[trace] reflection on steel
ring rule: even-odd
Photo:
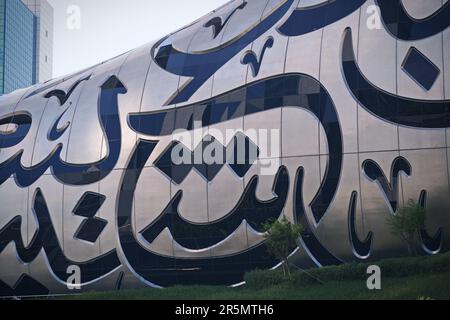
[[[300,242],[310,257],[318,266],[337,265],[343,263],[341,261],[325,248],[317,238],[314,232],[314,227],[309,222],[305,209],[303,201],[303,190],[304,172],[304,168],[300,167],[297,171],[294,192],[294,207],[293,211],[294,217],[294,222],[302,225],[305,229],[300,239]]]
[[[363,170],[368,179],[378,184],[380,188],[387,200],[390,206],[391,212],[396,213],[399,200],[399,183],[400,173],[402,172],[408,176],[411,176],[412,172],[411,166],[409,162],[402,157],[397,157],[393,162],[391,167],[389,180],[385,175],[382,170],[374,160],[368,160],[364,161],[363,166]]]
[[[431,237],[428,233],[426,229],[421,230],[420,235],[422,243],[422,247],[426,253],[431,254],[435,254],[439,253],[442,249],[443,233],[443,228],[439,228],[435,235],[436,236]],[[420,207],[426,208],[427,198],[427,192],[422,189],[419,200]]]
[[[118,95],[127,93],[127,91],[122,83],[115,76],[111,76],[101,87],[101,93],[99,99],[99,112],[100,120],[105,132],[109,147],[109,154],[99,162],[79,165],[77,164],[68,163],[62,159],[61,153],[63,146],[59,143],[47,158],[38,165],[31,167],[24,167],[22,163],[23,150],[19,150],[13,157],[0,164],[0,183],[4,182],[13,175],[18,185],[24,187],[30,186],[35,182],[50,168],[57,179],[66,184],[79,185],[87,185],[99,181],[107,175],[113,170],[119,155],[121,147],[120,126],[120,122],[118,118]],[[8,137],[4,139],[8,142]]]
[[[259,71],[263,62],[263,60],[266,50],[273,47],[274,43],[273,37],[269,37],[264,44],[258,57],[253,51],[251,51],[247,52],[243,57],[242,59],[242,63],[246,65],[250,65],[252,72],[253,77],[256,77],[259,73]]]
[[[0,238],[1,242],[0,249],[1,253],[10,242],[14,243],[17,251],[17,255],[21,262],[25,263],[29,263],[33,262],[43,249],[46,254],[51,271],[60,282],[65,282],[67,268],[72,265],[78,265],[81,270],[81,283],[88,283],[109,273],[121,265],[114,250],[103,256],[90,261],[78,263],[67,258],[59,244],[58,238],[49,214],[47,203],[41,190],[37,188],[33,202],[33,211],[36,215],[36,219],[38,226],[37,230],[31,237],[32,241],[26,246],[20,232],[22,225],[22,216],[17,216],[10,221],[5,227],[0,230]]]
[[[363,241],[359,238],[356,226],[356,211],[358,192],[354,191],[351,196],[349,206],[349,233],[351,244],[352,244],[355,256],[361,259],[366,259],[370,257],[372,247],[373,239],[373,232],[369,232],[367,236]]]
[[[246,7],[247,3],[246,1],[242,1],[244,2],[234,9],[229,13],[228,13],[223,21],[221,17],[215,17],[208,21],[204,26],[206,28],[212,27],[213,31],[213,38],[217,38],[217,37],[222,31],[236,11],[244,9]]]
[[[253,177],[244,191],[241,198],[238,203],[231,212],[220,220],[206,224],[192,224],[182,218],[179,211],[179,205],[182,198],[182,191],[179,191],[160,215],[150,225],[140,232],[149,243],[153,242],[164,229],[168,228],[176,242],[188,249],[197,250],[212,246],[221,241],[237,230],[244,220],[256,231],[263,232],[263,226],[270,221],[278,219],[285,205],[289,184],[288,173],[285,167],[280,167],[279,171],[276,178],[276,182],[273,187],[273,192],[277,197],[268,201],[261,201],[255,196],[258,183],[258,176]],[[259,214],[257,214],[247,208],[255,208]]]
[[[399,96],[384,91],[373,84],[362,74],[361,70],[357,64],[354,53],[354,47],[352,41],[352,33],[350,29],[346,29],[344,39],[342,53],[343,68],[346,82],[354,96],[365,109],[379,117],[392,122],[406,126],[421,128],[443,128],[450,127],[450,118],[448,115],[450,108],[450,100],[422,100]]]
[[[420,40],[438,34],[450,26],[450,20],[448,19],[450,15],[450,3],[446,2],[439,10],[430,16],[423,19],[414,19],[405,9],[401,0],[376,0],[380,8],[382,18],[387,29],[393,36],[399,39],[407,41]]]
[[[68,267],[80,267],[82,290],[117,290],[142,285],[211,284],[232,285],[242,282],[245,271],[275,267],[280,263],[268,254],[261,224],[284,215],[305,229],[291,258],[320,266],[406,254],[405,245],[389,233],[385,220],[412,199],[428,209],[426,225],[416,240],[424,255],[449,251],[450,243],[450,201],[447,134],[450,123],[450,99],[444,95],[449,66],[442,62],[450,53],[447,34],[450,19],[448,2],[438,9],[426,1],[416,1],[405,8],[400,1],[326,1],[316,5],[297,8],[298,1],[235,0],[185,28],[153,43],[78,73],[0,97],[0,295],[37,295],[67,292]],[[194,134],[202,130],[200,140],[184,150],[190,158],[207,139],[220,150],[234,149],[233,142],[241,137],[247,150],[258,151],[241,165],[224,156],[221,163],[174,164],[170,151],[184,143],[174,135],[179,129]],[[270,148],[249,134],[247,130],[279,130],[281,154],[264,154]],[[367,30],[362,18],[374,2],[380,6],[382,30]],[[406,9],[433,13],[426,19],[416,19]],[[278,161],[270,175],[262,170],[266,160]],[[225,142],[217,137],[228,129],[235,130]],[[417,70],[417,61],[425,67]]]
[[[62,114],[55,120],[54,124],[50,130],[48,134],[48,140],[53,141],[55,141],[59,139],[66,131],[69,127],[70,126],[70,122],[65,123],[62,127],[58,128],[59,124],[60,121],[69,109],[68,107],[66,110],[64,110]]]

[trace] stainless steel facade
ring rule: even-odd
[[[233,1],[175,33],[81,72],[0,97],[0,288],[3,295],[28,295],[74,292],[66,288],[74,269],[80,269],[81,290],[119,289],[180,284],[236,284],[242,281],[244,272],[258,268],[271,268],[279,264],[267,255],[260,225],[269,219],[284,216],[307,229],[290,261],[304,268],[396,256],[407,253],[405,245],[388,231],[385,219],[412,198],[430,210],[426,226],[416,243],[425,255],[448,251],[450,244],[449,142],[450,74],[450,6],[448,1],[377,0],[337,1],[274,0]],[[172,133],[179,129],[200,133],[207,145],[218,142],[220,133],[232,128],[237,131],[218,147],[228,150],[235,138],[244,137],[248,146],[258,149],[258,158],[238,165],[230,161],[220,164],[174,165],[167,155],[179,143]],[[270,152],[269,147],[247,134],[249,130],[278,129],[279,154]],[[279,164],[271,174],[261,174],[268,159]],[[193,154],[197,144],[184,151]]]

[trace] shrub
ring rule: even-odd
[[[286,274],[290,275],[290,271],[289,267],[288,258],[291,253],[297,246],[297,241],[301,234],[303,229],[302,225],[290,223],[284,216],[282,220],[271,221],[264,225],[263,228],[266,233],[266,243],[269,254],[278,260],[283,262],[282,265],[283,273],[286,277]]]
[[[405,242],[407,246],[409,254],[415,256],[417,255],[417,250],[415,244],[415,240],[421,229],[423,229],[425,224],[426,214],[427,214],[426,209],[419,204],[412,200],[409,200],[407,207],[402,208],[394,215],[390,214],[387,219],[387,223],[392,233]]]
[[[288,285],[297,287],[324,282],[357,281],[367,279],[367,268],[371,265],[377,264],[381,269],[383,277],[391,278],[396,277],[404,277],[423,274],[437,274],[450,271],[450,253],[440,255],[409,258],[400,258],[383,260],[378,262],[364,263],[353,262],[348,264],[312,269],[306,271],[293,271],[289,277],[284,277],[282,272],[278,270],[258,270],[250,272],[245,275],[245,279],[247,287],[255,289],[262,289],[268,287],[279,285]]]

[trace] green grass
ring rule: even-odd
[[[310,300],[320,299],[333,300],[352,299],[356,300],[399,299],[415,300],[420,298],[445,299],[450,299],[450,272],[445,274],[423,276],[415,276],[406,278],[386,279],[382,282],[382,291],[368,291],[365,281],[328,282],[323,285],[307,285],[300,288],[288,285],[273,286],[257,290],[246,288],[235,288],[203,286],[173,287],[165,289],[147,289],[113,292],[91,292],[78,296],[72,296],[67,299],[96,300],[219,300]]]
[[[232,288],[216,286],[179,286],[162,289],[148,289],[108,292],[90,292],[77,296],[68,297],[65,299],[99,300],[119,299],[124,300],[277,300],[310,300],[314,299],[339,300],[393,300],[440,299],[450,300],[450,253],[433,257],[406,258],[385,260],[375,264],[380,265],[382,272],[382,290],[371,291],[367,289],[366,282],[368,275],[365,274],[366,264],[353,264],[335,267],[329,267],[321,271],[313,270],[318,278],[322,279],[324,284],[312,283],[307,283],[302,280],[303,275],[297,274],[293,276],[292,281],[285,280],[278,282],[269,280],[279,279],[279,274],[273,271],[258,271],[250,274],[253,279],[255,285],[244,286],[237,288]],[[263,286],[254,279],[260,276],[259,282],[268,284]],[[383,269],[390,272],[383,273]]]

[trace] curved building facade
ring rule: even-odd
[[[407,254],[406,246],[389,231],[385,220],[412,199],[429,210],[426,225],[417,238],[417,247],[424,255],[445,252],[450,248],[449,137],[450,117],[450,3],[443,0],[416,1],[406,0],[245,0],[233,1],[164,38],[83,71],[0,97],[0,293],[5,296],[74,292],[66,284],[80,284],[82,290],[114,290],[148,286],[163,287],[178,284],[241,284],[245,271],[274,268],[280,263],[268,255],[262,226],[269,220],[284,217],[305,227],[291,261],[303,269]]]

